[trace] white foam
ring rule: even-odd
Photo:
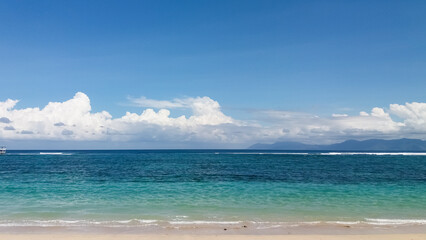
[[[147,219],[109,220],[111,221],[85,220],[64,220],[60,219],[52,220],[0,220],[0,227],[84,227],[88,226],[111,227],[134,227],[163,226],[167,226],[168,224],[177,226],[202,225],[236,225],[245,223],[249,223],[255,225],[257,229],[261,229],[285,227],[313,226],[324,225],[362,225],[385,226],[404,225],[402,226],[417,225],[426,225],[426,219],[373,219],[367,218],[362,221],[319,221],[291,222],[245,221],[205,221],[201,220],[187,221],[173,220],[175,221],[167,221]]]
[[[231,152],[227,153],[219,153],[222,154],[231,154],[252,155],[309,155],[309,153],[293,152]]]
[[[367,218],[365,219],[367,224],[378,225],[421,225],[426,225],[426,219],[371,219]]]
[[[211,225],[209,224],[218,225],[226,225],[241,224],[241,222],[239,221],[171,221],[168,223],[178,225]]]
[[[331,224],[347,225],[356,225],[361,223],[361,221],[327,221],[324,223]]]
[[[95,226],[116,227],[123,226],[136,225],[145,226],[157,222],[157,220],[134,219],[126,220],[105,221],[87,220],[68,220],[56,219],[54,220],[16,220],[14,221],[10,220],[6,220],[0,221],[0,227],[26,227],[30,226],[43,227],[56,227],[61,226],[65,227],[69,226],[74,227]]]
[[[281,225],[277,224],[279,225],[273,225],[265,226],[261,226],[257,227],[257,229],[262,230],[262,229],[266,229],[279,228],[283,226]]]
[[[300,224],[315,225],[323,223],[320,221],[311,221],[309,222],[299,222],[299,224]]]
[[[63,153],[61,152],[41,152],[38,154],[43,155],[63,155]]]
[[[320,155],[395,155],[414,156],[426,156],[426,152],[329,152],[327,153],[320,153]]]
[[[135,223],[155,223],[159,221],[157,220],[153,220],[137,219],[131,219],[129,220],[122,220],[112,221],[115,222],[124,224]]]

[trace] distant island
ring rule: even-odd
[[[346,151],[426,151],[426,141],[418,139],[408,139],[404,138],[402,139],[387,140],[379,139],[373,139],[361,141],[355,140],[348,140],[340,143],[325,145],[305,144],[297,142],[278,142],[271,144],[262,144],[258,143],[253,145],[249,147],[249,149],[260,150],[303,150]]]

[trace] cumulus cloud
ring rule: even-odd
[[[218,102],[208,97],[202,97],[175,99],[170,101],[149,99],[144,97],[131,99],[132,103],[142,108],[140,113],[128,112],[123,116],[114,119],[107,111],[92,112],[89,96],[78,91],[72,99],[62,102],[51,102],[42,108],[29,108],[21,109],[15,108],[19,101],[8,99],[0,104],[0,123],[14,123],[0,129],[0,138],[28,140],[35,139],[52,140],[132,142],[168,142],[183,143],[200,142],[209,144],[213,147],[219,143],[223,146],[234,146],[244,147],[256,142],[271,142],[279,140],[286,140],[321,143],[328,143],[351,138],[394,138],[415,136],[419,138],[426,138],[426,103],[391,104],[388,109],[376,107],[369,111],[363,111],[358,115],[334,114],[330,117],[320,117],[313,114],[271,110],[256,111],[249,122],[235,119],[223,113]],[[171,117],[171,109],[182,108],[188,110],[191,114]],[[393,116],[397,117],[398,121],[394,120]]]
[[[412,102],[414,103],[406,103],[405,105],[393,104],[390,105],[390,113],[395,115],[403,119],[403,126],[408,130],[424,132],[426,131],[426,103]]]
[[[18,101],[9,99],[4,102],[0,102],[0,114],[13,121],[14,128],[18,131],[0,131],[1,138],[10,139],[65,139],[66,136],[62,135],[62,129],[55,126],[55,124],[60,122],[69,125],[74,125],[79,126],[74,130],[79,134],[73,135],[75,140],[88,140],[95,139],[92,135],[100,134],[102,130],[99,126],[111,120],[111,115],[107,112],[103,111],[98,113],[91,113],[91,107],[89,98],[83,93],[79,92],[70,100],[63,102],[50,102],[43,109],[37,108],[14,109]]]
[[[163,101],[148,99],[144,97],[133,99],[131,101],[141,107],[164,108],[187,108],[192,110],[192,116],[188,118],[184,115],[175,119],[169,118],[170,111],[166,109],[161,109],[156,113],[153,109],[149,108],[139,115],[137,114],[127,113],[122,118],[123,121],[139,121],[137,122],[145,121],[151,123],[161,123],[166,125],[175,124],[182,125],[180,124],[193,125],[215,125],[229,123],[236,123],[236,121],[222,113],[218,102],[208,97],[187,98],[181,99],[175,99],[172,101]]]
[[[14,109],[18,101],[9,99],[4,102],[0,102],[0,114],[14,122],[14,131],[7,129],[0,130],[0,137],[4,139],[51,139],[74,140],[110,140],[117,141],[140,140],[154,140],[159,141],[164,139],[178,141],[228,141],[229,139],[222,131],[216,130],[206,133],[204,129],[209,127],[229,124],[237,126],[239,122],[226,115],[221,111],[219,103],[207,97],[188,98],[174,100],[183,107],[188,108],[193,112],[190,116],[183,115],[176,118],[170,117],[170,111],[166,109],[155,110],[151,108],[145,109],[140,113],[127,112],[123,117],[113,119],[107,111],[92,113],[90,99],[83,93],[79,92],[71,99],[64,102],[50,102],[43,109],[37,108]],[[151,102],[168,102],[151,100]]]

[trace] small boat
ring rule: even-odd
[[[0,154],[6,154],[6,147],[2,146],[4,147],[0,147]]]

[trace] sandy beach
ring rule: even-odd
[[[59,239],[64,240],[114,240],[118,239],[123,240],[166,240],[170,239],[179,240],[252,240],[259,240],[263,239],[274,240],[426,240],[426,234],[413,234],[371,235],[136,235],[118,234],[114,235],[92,234],[0,234],[0,240],[55,240]]]

